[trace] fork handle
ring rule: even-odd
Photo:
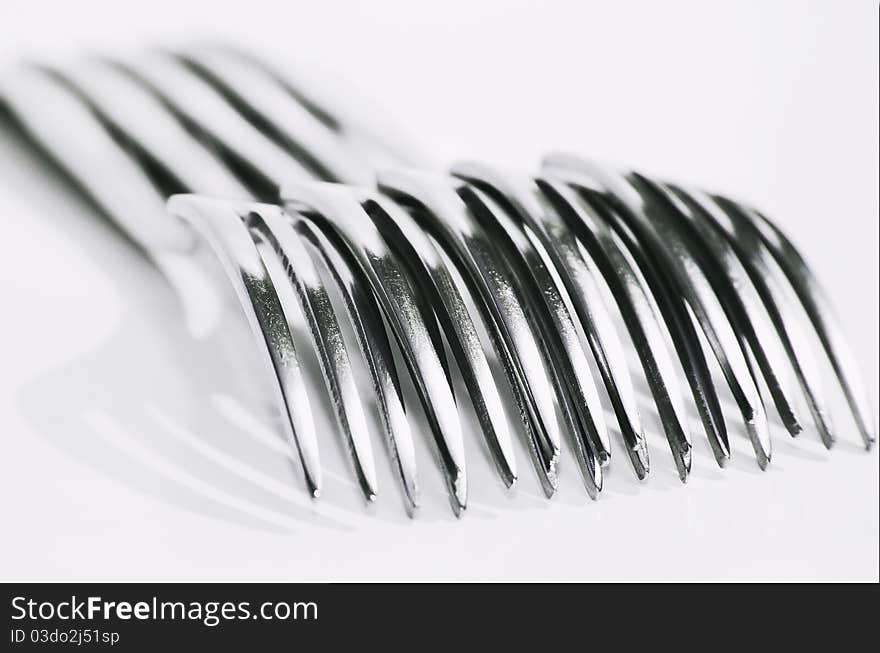
[[[31,66],[21,66],[0,78],[0,104],[6,105],[20,130],[67,172],[81,190],[85,193],[129,236],[153,256],[169,251],[184,252],[194,248],[196,240],[190,227],[166,214],[164,193],[152,184],[138,160],[130,156],[80,96],[64,83],[42,69]]]

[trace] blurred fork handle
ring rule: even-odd
[[[149,161],[161,168],[160,179],[154,179],[165,196],[182,192],[197,192],[215,197],[229,197],[242,200],[251,198],[251,193],[228,168],[218,159],[217,154],[189,132],[171,110],[154,94],[118,67],[104,60],[95,58],[71,63],[53,64],[52,69],[76,91],[115,138],[140,160]]]
[[[125,237],[153,261],[177,292],[188,327],[194,335],[202,336],[216,326],[223,312],[223,298],[199,261],[197,236],[188,225],[169,216],[165,209],[166,193],[150,180],[139,160],[117,140],[89,103],[71,86],[49,70],[32,65],[24,64],[8,70],[0,79],[0,101],[8,111],[15,127],[41,152],[45,154]]]
[[[187,50],[184,54],[220,53],[225,56],[236,57],[269,75],[299,104],[305,107],[332,130],[336,136],[353,154],[357,153],[359,159],[368,161],[373,171],[393,166],[415,167],[432,170],[440,168],[433,157],[421,147],[419,140],[406,133],[398,119],[384,107],[376,103],[373,97],[365,95],[352,85],[331,83],[335,81],[322,71],[320,79],[295,65],[293,61],[285,60],[283,66],[246,51],[224,44],[213,44]]]
[[[376,182],[373,168],[341,140],[338,134],[320,120],[301,103],[292,100],[289,92],[266,70],[251,60],[228,50],[213,48],[197,48],[177,55],[198,74],[205,78],[227,98],[231,104],[296,154],[323,180],[353,184],[372,185]]]
[[[0,77],[0,100],[6,104],[18,126],[32,142],[56,161],[83,192],[87,194],[123,232],[149,255],[164,251],[183,252],[192,251],[196,243],[195,234],[184,224],[168,217],[165,211],[165,195],[149,182],[143,170],[111,135],[81,98],[46,70],[30,65],[21,65]],[[116,183],[106,183],[111,178]]]

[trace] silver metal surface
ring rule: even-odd
[[[747,234],[738,233],[724,211],[705,193],[695,190],[673,189],[660,185],[661,191],[672,196],[680,215],[693,227],[708,250],[710,260],[717,263],[730,283],[726,293],[730,303],[738,303],[754,328],[749,331],[753,340],[762,342],[774,351],[768,364],[780,371],[787,367],[776,350],[777,340],[770,329],[775,330],[804,393],[823,442],[830,449],[834,436],[815,363],[797,323],[797,319],[789,309],[790,300],[773,269],[773,264],[759,239],[749,239]],[[730,243],[712,224],[728,233]],[[767,322],[768,316],[772,323],[772,328]],[[735,252],[732,245],[738,245]]]
[[[473,210],[461,194],[474,198],[480,191],[469,187],[462,181],[440,175],[397,170],[379,173],[379,187],[393,197],[414,208],[414,214],[421,219],[421,224],[445,246],[472,287],[486,318],[500,359],[504,366],[519,405],[520,414],[528,434],[534,461],[545,492],[550,496],[555,493],[557,486],[556,468],[560,449],[561,436],[554,401],[555,392],[544,354],[533,324],[528,318],[511,271],[473,214]],[[593,476],[601,477],[600,466],[596,460],[591,469],[590,483],[594,488],[601,485]]]
[[[286,316],[271,277],[245,223],[247,216],[254,212],[278,212],[278,206],[239,203],[196,196],[174,196],[169,201],[169,211],[195,228],[213,248],[239,298],[267,368],[277,382],[273,386],[277,394],[277,402],[286,417],[282,427],[297,450],[311,496],[318,497],[322,486],[317,439],[308,396],[309,392]]]
[[[312,222],[325,231],[332,231],[344,244],[368,281],[378,303],[403,353],[434,435],[434,441],[445,472],[453,510],[458,514],[465,509],[467,501],[467,482],[461,428],[449,375],[437,347],[443,347],[432,338],[409,280],[362,205],[372,199],[369,192],[326,183],[310,183],[284,186],[281,195],[296,222]]]
[[[500,396],[473,319],[463,298],[466,288],[459,288],[457,281],[445,264],[438,244],[420,227],[409,213],[388,198],[377,195],[364,206],[388,243],[396,252],[399,260],[410,269],[412,278],[425,301],[425,310],[436,313],[461,372],[483,430],[486,442],[504,483],[509,487],[516,483],[517,469],[511,436],[508,428]]]
[[[659,265],[618,215],[619,211],[604,199],[604,195],[581,186],[576,191],[551,175],[543,177],[540,182],[548,197],[565,199],[560,208],[563,216],[575,212],[567,227],[574,232],[569,237],[581,248],[580,242],[597,243],[596,238],[588,233],[585,218],[589,218],[595,230],[606,230],[602,223],[612,224],[613,234],[607,243],[617,240],[620,244],[614,245],[621,256],[633,259],[628,265],[633,279],[642,285],[645,299],[659,311],[670,334],[699,412],[716,461],[723,467],[730,455],[725,425],[720,405],[691,313],[683,296],[677,292],[666,271]],[[605,278],[611,286],[619,282],[614,270]],[[606,256],[600,251],[594,250],[596,259],[601,260]],[[627,279],[630,275],[624,270],[621,274]]]
[[[276,253],[281,265],[277,268],[280,274],[286,274],[287,278],[280,277],[273,267],[268,267],[270,277],[277,288],[289,286],[288,281],[292,282],[300,301],[318,358],[340,431],[345,438],[359,484],[367,500],[374,500],[377,493],[376,471],[365,414],[337,317],[321,278],[304,244],[296,233],[289,217],[277,208],[271,211],[253,211],[246,216],[245,221],[255,238],[259,251],[267,246]],[[271,252],[263,255],[264,261],[272,259]],[[281,294],[282,308],[285,297]]]
[[[579,448],[589,448],[592,455],[604,466],[610,462],[611,449],[597,390],[590,369],[579,328],[572,317],[571,301],[564,293],[553,263],[543,246],[537,241],[530,225],[522,224],[522,219],[516,210],[509,210],[508,197],[498,193],[499,184],[486,183],[496,174],[490,169],[472,165],[454,167],[454,174],[471,182],[492,198],[492,202],[481,202],[484,224],[489,232],[497,234],[498,248],[506,247],[514,274],[533,315],[544,325],[541,331],[545,344],[548,365],[554,369],[558,386],[568,386],[560,392],[568,399],[564,403],[570,430],[576,435]],[[628,383],[628,372],[623,358],[621,367]],[[600,304],[595,310],[601,311],[605,308]],[[622,347],[615,350],[622,357]]]
[[[738,334],[729,320],[709,280],[693,256],[688,245],[662,212],[656,210],[656,203],[650,203],[628,177],[574,157],[557,155],[546,158],[544,164],[549,173],[563,177],[574,184],[602,188],[611,201],[619,205],[627,227],[636,233],[643,244],[671,275],[697,319],[717,358],[740,409],[754,449],[759,466],[766,467],[771,457],[770,433],[763,402],[754,376],[758,373],[753,363],[754,355],[743,334]]]
[[[858,367],[839,326],[830,302],[826,294],[797,249],[785,235],[768,219],[752,209],[716,196],[715,200],[723,204],[726,212],[736,220],[741,234],[747,235],[746,226],[756,231],[781,270],[792,286],[809,317],[836,375],[847,400],[866,447],[870,449],[876,439],[876,428],[868,407],[865,391],[859,376]],[[762,259],[769,267],[770,259],[763,255]]]
[[[554,231],[558,237],[552,240],[558,245],[572,237],[566,236],[567,226],[562,211],[570,211],[570,219],[577,220],[585,229],[584,245],[602,273],[620,309],[626,326],[639,354],[645,375],[665,428],[668,442],[681,480],[686,480],[691,466],[691,447],[683,404],[679,394],[677,376],[663,340],[663,329],[644,283],[618,237],[573,190],[558,182],[543,180],[542,187],[550,202],[555,198],[560,213],[554,216],[549,210],[541,214],[547,239]],[[632,450],[639,460],[647,457],[647,449],[642,437]],[[575,255],[568,255],[565,260],[576,261]]]
[[[419,487],[417,466],[411,430],[404,405],[400,381],[395,367],[390,343],[376,302],[370,291],[368,282],[357,269],[317,226],[308,221],[301,221],[293,226],[304,240],[312,245],[328,267],[343,298],[345,306],[371,377],[380,417],[394,465],[402,487],[405,506],[411,517],[419,505]]]

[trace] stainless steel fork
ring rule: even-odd
[[[765,385],[786,428],[794,436],[802,429],[795,398],[802,392],[824,444],[830,448],[835,437],[820,376],[802,327],[812,326],[836,375],[867,448],[874,442],[874,429],[852,360],[823,293],[794,246],[758,211],[728,199],[657,181],[635,172],[620,173],[566,154],[547,157],[538,175],[515,174],[471,162],[455,166],[450,174],[415,171],[403,148],[311,96],[299,81],[248,54],[215,45],[183,52],[23,66],[0,80],[0,95],[18,125],[63,168],[173,279],[208,244],[237,292],[274,385],[287,433],[301,460],[310,493],[318,496],[322,475],[307,390],[290,327],[292,303],[303,311],[359,485],[368,500],[377,494],[375,467],[360,389],[355,385],[338,315],[315,263],[322,260],[344,300],[345,311],[369,370],[382,423],[410,515],[419,504],[418,473],[391,342],[396,341],[428,420],[456,515],[467,505],[467,477],[462,434],[446,348],[451,352],[477,414],[486,445],[506,486],[519,475],[502,403],[476,324],[483,323],[517,404],[535,468],[548,497],[555,492],[562,439],[569,437],[588,492],[597,497],[612,454],[598,387],[606,392],[635,474],[644,479],[651,466],[625,350],[612,315],[618,311],[640,361],[681,481],[688,479],[693,447],[678,378],[680,366],[719,466],[731,456],[725,420],[701,340],[704,335],[737,402],[761,468],[771,461],[771,441],[760,385]],[[801,326],[792,315],[795,302],[806,310],[811,324]],[[598,386],[590,371],[591,360],[599,370]]]

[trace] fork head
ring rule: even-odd
[[[94,58],[21,68],[0,81],[0,96],[19,126],[75,179],[80,187],[167,271],[201,242],[221,261],[253,331],[290,438],[315,497],[322,487],[317,439],[296,344],[293,313],[302,312],[352,465],[365,499],[379,492],[362,391],[354,384],[349,353],[339,323],[350,322],[369,372],[386,440],[409,513],[419,504],[418,473],[394,352],[399,352],[430,425],[432,444],[457,515],[467,504],[466,447],[453,380],[460,374],[478,418],[483,444],[507,487],[518,477],[511,430],[490,359],[500,361],[539,480],[548,496],[555,493],[562,441],[568,437],[588,492],[597,497],[613,454],[602,402],[608,404],[637,477],[650,473],[646,432],[639,414],[637,388],[646,384],[682,482],[690,474],[692,442],[679,375],[683,374],[716,460],[723,467],[730,455],[728,429],[706,353],[714,357],[733,396],[761,467],[772,458],[764,396],[769,397],[792,436],[803,428],[798,404],[804,399],[826,447],[835,441],[826,394],[791,307],[803,306],[867,446],[874,442],[874,427],[847,348],[818,284],[789,240],[762,215],[738,202],[561,154],[546,158],[538,175],[516,174],[477,164],[457,165],[450,174],[412,170],[405,148],[339,106],[329,106],[288,72],[235,49],[210,45],[181,52],[154,52],[123,59]],[[626,357],[631,344],[642,369],[635,379]],[[337,308],[328,298],[327,283],[338,288],[345,304]]]

